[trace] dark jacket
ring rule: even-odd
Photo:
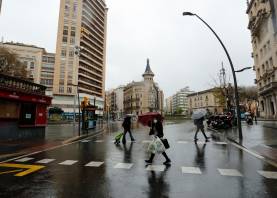
[[[202,118],[194,120],[194,124],[198,127],[203,127],[204,125],[203,121],[204,123],[204,117],[202,117]]]
[[[155,135],[159,137],[160,138],[162,138],[164,135],[163,130],[163,126],[161,121],[157,121],[157,123],[152,122],[151,128],[149,134],[150,135]]]
[[[122,125],[122,127],[125,129],[123,130],[130,131],[131,127],[131,118],[130,117],[126,117],[123,122]]]

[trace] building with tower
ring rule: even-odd
[[[257,84],[259,97],[259,112],[261,117],[270,118],[277,118],[277,12],[277,0],[252,0],[248,2],[247,13],[249,17],[249,23],[248,28],[251,32],[252,42],[253,51],[252,56],[254,59],[254,69],[256,73],[256,77],[255,82]]]
[[[73,109],[76,105],[77,86],[81,100],[86,96],[92,104],[96,99],[96,104],[100,109],[104,106],[105,88],[106,54],[106,35],[107,13],[107,8],[104,0],[87,0],[83,1],[75,0],[60,0],[60,9],[57,38],[54,75],[53,90],[54,99],[53,100],[53,106],[59,106],[66,112],[73,112]]]
[[[163,99],[164,101],[163,91],[159,88],[158,84],[154,82],[154,76],[155,76],[150,67],[150,63],[148,58],[147,63],[145,71],[142,76],[143,76],[143,81],[137,82],[132,82],[126,85],[124,89],[124,110],[125,114],[141,115],[141,114],[149,112],[156,112],[163,113]]]

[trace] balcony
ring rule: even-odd
[[[45,86],[34,83],[15,77],[9,76],[2,74],[0,74],[0,88],[4,90],[13,91],[17,91],[19,92],[31,94],[44,96],[47,87]]]
[[[266,95],[266,94],[274,91],[277,87],[277,82],[272,82],[259,89],[259,94],[262,95]]]

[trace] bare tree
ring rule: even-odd
[[[14,53],[10,51],[6,48],[4,47],[0,47],[0,73],[7,75],[13,76],[15,77],[19,77],[24,79],[28,79],[28,74],[26,65],[25,65],[21,62],[18,60],[18,56]]]

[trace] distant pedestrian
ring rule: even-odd
[[[131,118],[130,116],[126,116],[122,124],[123,129],[124,127],[124,132],[122,140],[123,145],[124,144],[126,144],[126,137],[125,137],[127,132],[129,132],[130,137],[132,142],[136,141],[135,140],[132,134],[131,129]]]
[[[153,135],[156,136],[161,139],[164,137],[163,128],[162,120],[161,118],[157,118],[156,120],[156,118],[151,122],[149,124],[150,130],[149,135]],[[165,157],[166,161],[162,164],[166,165],[170,165],[171,161],[167,155],[165,151],[161,153]],[[154,152],[153,154],[152,152],[151,155],[149,159],[150,160],[145,160],[146,163],[150,164],[152,163],[155,156]]]
[[[210,141],[207,139],[209,139],[206,135],[204,129],[204,122],[203,124],[204,120],[204,117],[200,117],[202,118],[196,119],[194,120],[194,124],[195,124],[197,128],[195,133],[194,140],[195,141],[197,141],[198,140],[197,135],[199,131],[200,129],[201,131],[204,136],[206,140],[206,141]]]

